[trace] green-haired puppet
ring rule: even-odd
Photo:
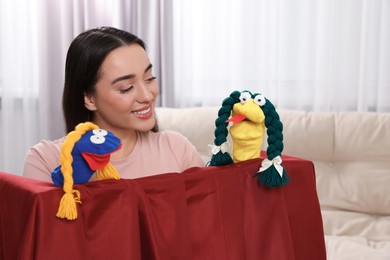
[[[249,91],[234,91],[222,102],[222,106],[218,113],[218,117],[215,122],[216,127],[214,144],[211,150],[212,156],[209,166],[220,166],[256,158],[260,158],[260,153],[266,129],[268,137],[267,158],[263,160],[260,168],[257,173],[259,183],[272,187],[285,185],[288,181],[288,177],[286,172],[282,165],[281,155],[283,148],[283,126],[273,104],[261,94],[255,93],[253,94]],[[233,159],[230,157],[227,137],[230,132],[233,145],[232,149]],[[228,131],[228,126],[229,122],[234,123]]]

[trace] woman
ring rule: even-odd
[[[122,147],[111,155],[111,162],[123,178],[134,178],[172,172],[180,172],[190,167],[204,165],[203,161],[192,144],[183,136],[175,132],[168,131],[158,132],[157,124],[154,111],[156,99],[159,93],[157,82],[152,70],[152,65],[146,52],[144,41],[129,33],[112,27],[103,27],[85,31],[74,39],[68,50],[65,69],[65,81],[63,95],[63,109],[67,133],[73,131],[76,125],[89,120],[103,129],[110,131],[121,139]],[[51,173],[60,163],[59,159],[60,151],[64,138],[52,141],[44,140],[31,148],[26,157],[23,176],[47,181],[51,181]]]

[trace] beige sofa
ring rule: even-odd
[[[312,160],[315,165],[317,184],[317,190],[320,202],[324,225],[324,232],[326,236],[327,257],[331,260],[348,259],[364,259],[375,260],[390,259],[390,113],[369,113],[347,112],[338,113],[326,112],[307,112],[280,110],[279,114],[284,125],[284,154]],[[157,113],[160,129],[170,129],[178,131],[187,137],[197,148],[206,163],[210,159],[208,144],[212,144],[214,139],[214,124],[219,107],[200,107],[198,108],[158,108]]]

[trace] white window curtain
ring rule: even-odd
[[[186,1],[174,0],[174,68],[175,96],[173,107],[217,105],[234,90],[250,90],[262,93],[280,108],[327,111],[390,111],[390,0],[242,0]]]
[[[21,175],[24,161],[25,154],[31,146],[43,139],[55,139],[64,136],[64,127],[61,104],[66,52],[73,38],[86,29],[103,26],[112,26],[129,31],[137,35],[147,43],[150,57],[161,85],[172,80],[164,74],[162,63],[169,59],[171,42],[169,37],[172,26],[171,22],[171,1],[141,0],[38,0],[20,0],[14,1],[0,0],[0,171]],[[165,12],[170,15],[164,16]]]
[[[212,0],[183,1],[179,0],[18,0],[14,1],[0,0],[0,171],[21,174],[25,154],[30,147],[42,139],[55,139],[64,135],[61,103],[65,57],[68,46],[73,38],[86,29],[105,25],[118,27],[134,33],[145,40],[160,83],[161,95],[159,104],[164,106],[179,107],[217,105],[234,90],[246,89],[263,93],[279,108],[330,111],[390,111],[390,27],[390,0]]]

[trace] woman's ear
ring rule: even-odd
[[[85,93],[84,94],[84,103],[86,108],[91,111],[96,111],[97,109],[97,108],[95,104],[94,100],[92,96]]]

